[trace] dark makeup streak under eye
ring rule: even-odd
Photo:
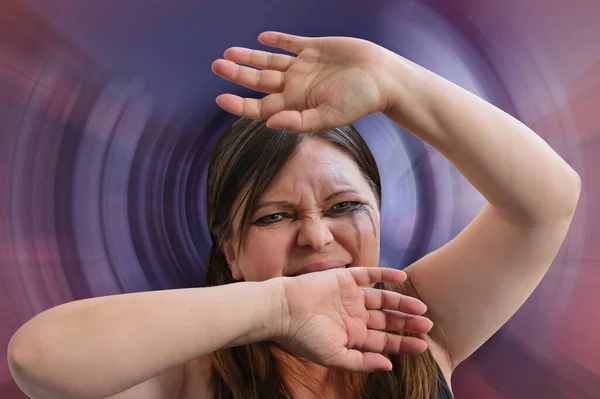
[[[356,212],[350,213],[351,221],[355,231],[355,237],[357,244],[358,250],[361,251],[362,246],[360,229],[359,229],[357,221],[357,217]]]
[[[370,211],[365,207],[365,208],[360,209],[365,213],[366,213],[370,220],[373,228],[373,234],[376,239],[377,237],[377,229],[376,229],[373,217]]]
[[[361,239],[361,234],[360,230],[358,226],[357,217],[357,213],[360,212],[366,214],[371,222],[374,237],[377,238],[377,229],[376,229],[373,217],[369,209],[370,207],[367,205],[358,205],[353,211],[350,215],[352,224],[355,230],[355,237],[357,242],[357,246],[360,252],[362,246]]]

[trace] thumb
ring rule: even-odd
[[[386,371],[392,370],[392,365],[391,361],[381,354],[377,353],[369,352],[364,353],[357,350],[351,349],[346,352],[339,360],[330,366],[342,368],[354,372],[363,372]]]
[[[287,110],[282,111],[270,117],[267,121],[267,127],[274,129],[286,129],[292,132],[299,133],[304,133],[315,132],[320,130],[326,128],[323,123],[319,108],[311,108],[303,111]]]

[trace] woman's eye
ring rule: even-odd
[[[275,223],[280,221],[284,219],[285,214],[279,213],[275,214],[273,214],[262,217],[258,219],[255,223],[255,224],[260,225],[267,225]]]
[[[346,202],[341,202],[334,205],[330,208],[330,212],[339,213],[341,213],[351,211],[355,209],[359,206],[359,203],[354,201],[344,201]]]

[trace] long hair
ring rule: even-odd
[[[310,134],[298,134],[267,128],[265,122],[240,118],[221,137],[212,153],[208,172],[207,197],[207,211],[209,228],[213,242],[206,271],[206,286],[214,286],[235,283],[221,246],[222,242],[232,237],[232,221],[242,203],[246,201],[239,226],[238,237],[241,244],[246,224],[253,209],[268,186],[287,161],[298,149],[300,143],[308,137],[318,137],[334,144],[353,159],[370,185],[380,208],[381,206],[381,186],[379,173],[375,159],[362,137],[351,125]],[[277,349],[276,344],[265,341],[236,347],[220,349],[210,355],[213,368],[212,378],[217,399],[293,399],[292,391],[281,370],[281,362],[276,355]],[[436,363],[429,349],[420,355],[387,355],[393,365],[393,370],[368,373],[357,373],[335,370],[335,384],[350,392],[348,398],[401,399],[427,399],[435,397],[440,381]],[[418,297],[410,281],[398,285],[379,283],[374,288],[392,290],[407,295]],[[297,383],[304,383],[299,378]]]

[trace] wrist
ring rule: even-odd
[[[269,293],[270,300],[267,309],[264,329],[263,334],[265,340],[275,340],[283,335],[284,327],[284,322],[286,318],[288,308],[284,284],[284,278],[276,278],[264,281],[266,291]]]
[[[411,120],[419,117],[419,113],[427,110],[427,104],[426,91],[427,80],[431,72],[401,56],[390,51],[391,56],[384,58],[384,63],[380,66],[381,76],[381,83],[383,98],[385,99],[384,108],[381,112],[387,117],[404,127],[410,130],[412,124]]]
[[[238,320],[245,325],[225,347],[234,347],[263,341],[272,340],[280,335],[282,328],[282,323],[285,306],[285,298],[283,286],[281,279],[271,279],[260,282],[247,282],[233,283],[239,287],[235,290],[236,301],[239,301],[239,310],[241,313]]]
[[[231,312],[235,312],[231,322],[229,324],[229,328],[232,335],[222,347],[235,347],[268,340],[272,329],[272,310],[275,290],[271,287],[266,286],[263,282],[237,282],[232,284],[228,284],[220,287],[227,291],[228,303],[231,308]]]

